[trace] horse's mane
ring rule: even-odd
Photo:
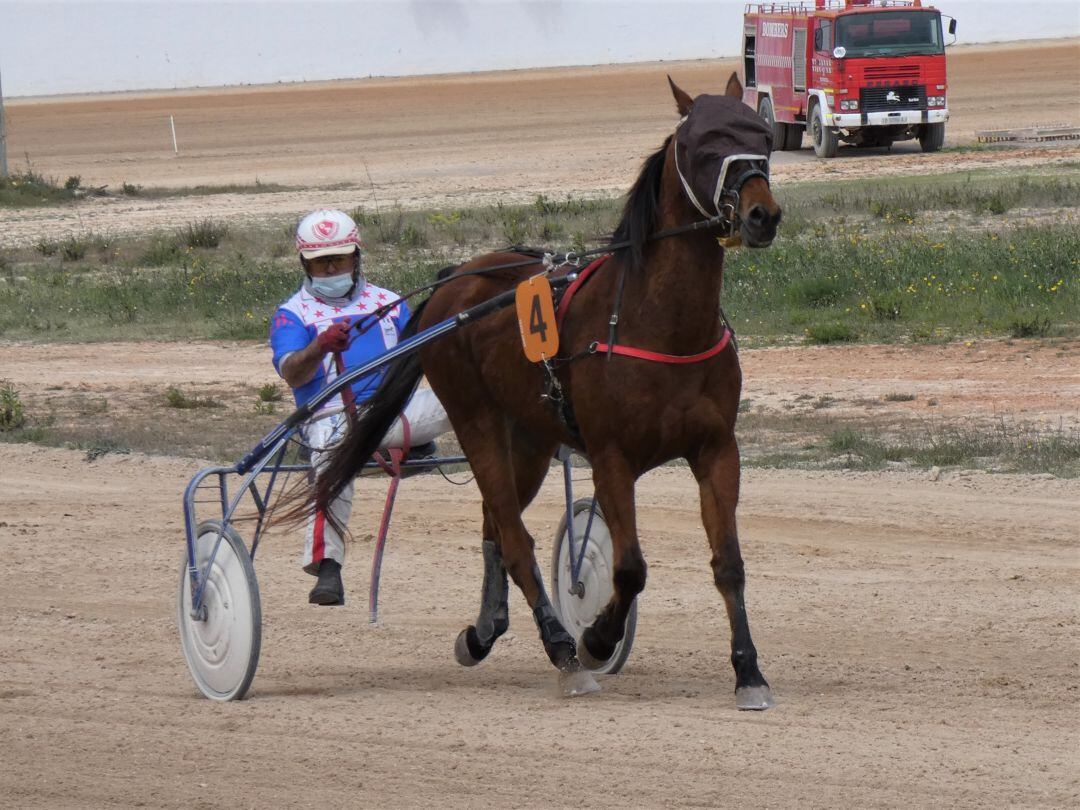
[[[643,267],[645,245],[654,228],[658,218],[659,192],[665,161],[665,155],[673,135],[669,135],[660,148],[646,159],[636,181],[628,193],[621,220],[612,234],[610,244],[629,243],[627,247],[615,251],[622,252],[629,258],[628,267],[633,272]]]

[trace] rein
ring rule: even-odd
[[[631,241],[613,242],[602,247],[582,252],[552,253],[545,252],[536,258],[497,265],[457,273],[411,290],[372,311],[352,325],[361,334],[365,333],[396,307],[423,292],[436,289],[454,280],[539,264],[543,264],[550,272],[566,266],[579,267],[581,259],[602,255],[606,257],[614,251],[631,246]],[[721,214],[713,217],[651,234],[646,241],[653,241],[727,224],[730,230],[731,222]],[[513,246],[506,249],[512,252]],[[448,269],[456,266],[451,264]]]

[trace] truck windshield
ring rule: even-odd
[[[941,31],[940,15],[935,11],[889,11],[885,12],[851,14],[837,18],[835,44],[846,49],[848,57],[905,55],[912,54],[943,54],[943,39]]]

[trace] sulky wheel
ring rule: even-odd
[[[567,518],[564,514],[557,532],[552,562],[552,589],[554,606],[565,628],[579,642],[584,630],[591,625],[598,614],[608,603],[614,592],[612,580],[613,568],[613,551],[610,533],[598,503],[592,520],[586,552],[579,571],[580,585],[576,587],[573,581]],[[618,643],[612,656],[594,671],[603,674],[613,674],[619,671],[629,656],[635,635],[637,615],[637,600],[635,599],[627,616],[622,640]],[[574,551],[579,554],[593,504],[593,498],[582,498],[573,503]]]
[[[186,554],[181,566],[177,605],[179,629],[184,656],[196,685],[207,698],[224,701],[242,699],[253,680],[261,648],[261,609],[257,583],[250,556],[241,537],[229,526],[221,535],[221,522],[216,520],[201,523],[196,531],[195,560],[201,573],[217,544],[217,551],[207,576],[200,616],[192,616],[192,596]]]

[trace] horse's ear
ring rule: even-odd
[[[692,100],[689,95],[676,85],[669,74],[667,77],[676,102],[678,111],[681,117],[689,114],[692,108],[693,104]]]
[[[741,100],[743,97],[744,88],[738,77],[737,73],[734,71],[728,81],[725,92],[726,95]]]

